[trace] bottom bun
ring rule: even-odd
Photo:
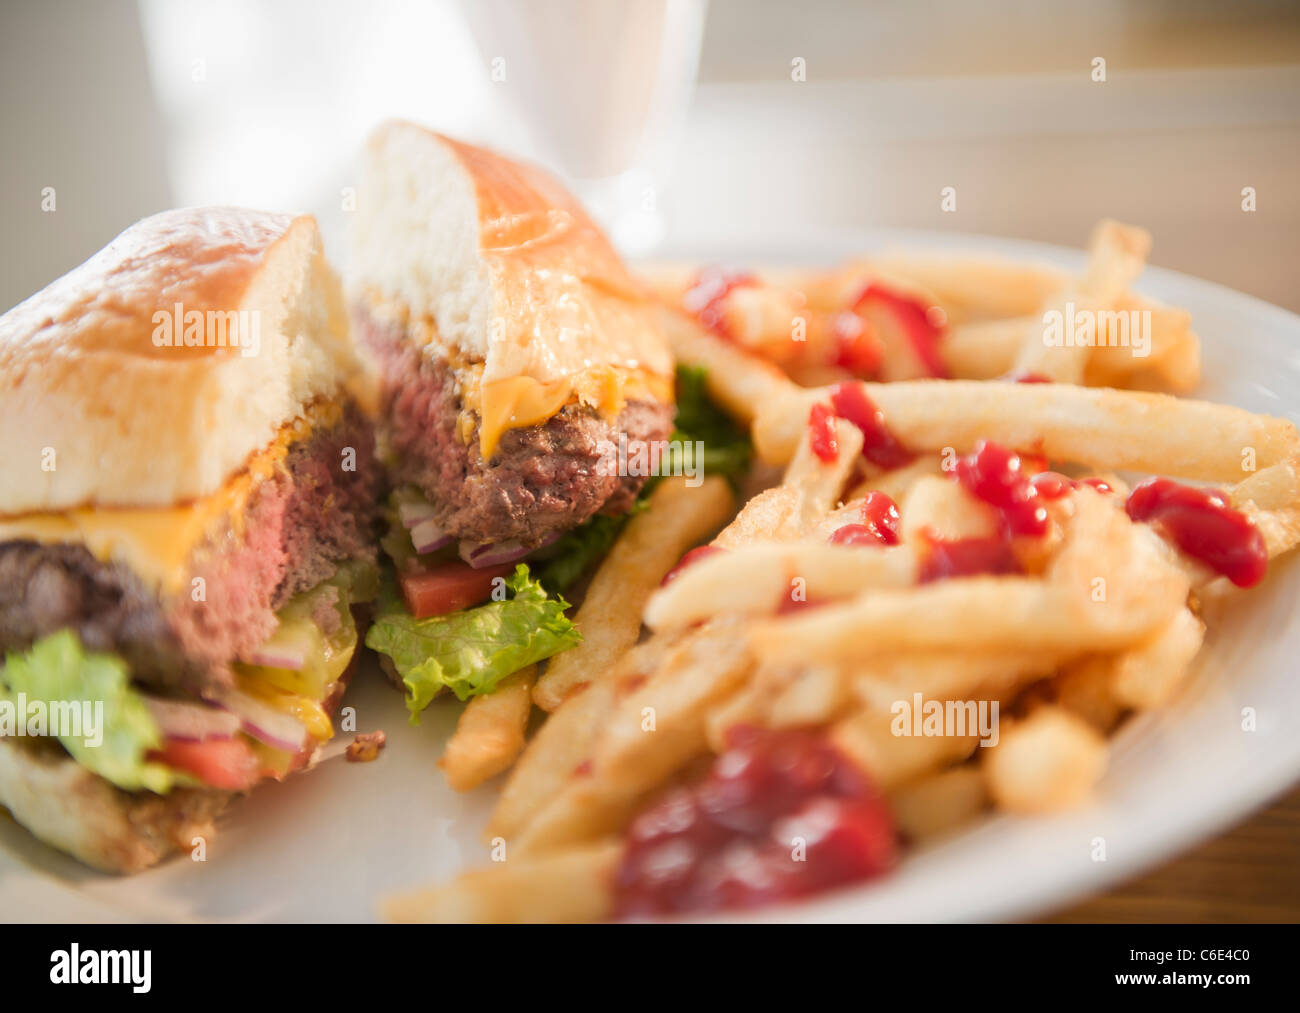
[[[217,819],[235,793],[213,789],[177,789],[162,797],[147,791],[131,793],[118,788],[44,742],[32,745],[0,737],[0,804],[11,812],[15,820],[41,840],[100,871],[122,874],[135,873],[154,865],[176,851],[194,848],[196,837],[211,839]]]

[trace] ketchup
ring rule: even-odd
[[[920,565],[918,579],[922,584],[941,579],[982,574],[1011,574],[1024,572],[1011,544],[1016,536],[1038,537],[1047,533],[1049,523],[1046,509],[1039,500],[1059,499],[1074,487],[1071,478],[1045,471],[1031,478],[1024,467],[1046,467],[1046,461],[1027,454],[1026,459],[996,443],[980,441],[973,452],[958,459],[953,475],[968,493],[994,508],[998,517],[998,533],[989,537],[974,537],[947,541],[927,535],[928,549]]]
[[[804,730],[767,730],[738,725],[727,732],[727,747],[701,782],[674,790],[636,817],[626,833],[626,848],[615,878],[615,916],[629,918],[752,907],[801,897],[836,886],[877,876],[889,870],[896,862],[896,835],[890,811],[868,778],[819,735]]]
[[[1030,384],[1043,384],[1055,382],[1052,379],[1042,374],[1029,371],[1023,372],[1015,372],[1009,373],[999,379],[1005,382],[1010,382]]]
[[[970,494],[998,510],[1000,525],[1005,534],[1038,536],[1047,533],[1048,519],[1046,510],[1038,501],[1039,492],[1022,470],[1019,455],[993,442],[980,441],[973,452],[958,460],[955,472],[958,481]]]
[[[834,340],[833,364],[861,378],[873,378],[878,375],[883,359],[883,349],[879,340],[871,331],[863,318],[852,311],[841,311],[832,315],[830,322],[830,331]]]
[[[726,317],[724,301],[735,288],[758,286],[758,279],[750,273],[730,270],[719,266],[711,266],[701,270],[683,297],[682,304],[687,311],[694,314],[702,326],[722,337],[729,339],[733,337]]]
[[[826,463],[834,462],[838,456],[838,442],[834,422],[835,416],[827,406],[819,402],[813,404],[810,410],[808,424],[811,450],[820,460]]]
[[[1103,493],[1113,492],[1112,487],[1101,478],[1088,478],[1081,480],[1075,480],[1056,472],[1044,471],[1030,480],[1040,499],[1057,500],[1083,485],[1089,486]]]
[[[998,536],[986,537],[974,537],[946,541],[928,537],[929,547],[919,567],[918,582],[923,584],[942,579],[987,574],[992,575],[1021,573],[1022,569],[1007,539]]]
[[[1231,507],[1225,494],[1217,490],[1192,487],[1163,478],[1149,478],[1134,488],[1126,504],[1127,514],[1135,521],[1152,523],[1183,552],[1201,561],[1239,587],[1250,587],[1262,581],[1266,571],[1268,555],[1263,536],[1247,516]]]
[[[912,461],[915,455],[905,449],[885,423],[883,414],[858,383],[840,383],[831,387],[831,405],[835,415],[848,421],[862,431],[864,440],[862,455],[882,469],[888,470],[902,466]]]
[[[929,376],[937,378],[948,378],[948,371],[938,349],[945,329],[946,319],[941,308],[933,305],[928,306],[918,300],[879,283],[873,281],[863,289],[854,301],[853,308],[858,313],[873,304],[881,306],[890,312],[900,325],[913,349]]]
[[[692,549],[685,553],[674,567],[664,576],[660,586],[665,586],[672,582],[682,571],[700,560],[726,551],[718,547],[710,545],[703,545]]]
[[[829,538],[830,544],[851,546],[866,545],[897,545],[899,541],[898,528],[901,519],[895,502],[885,493],[873,490],[865,497],[861,510],[863,518],[862,523],[847,524],[837,529]]]

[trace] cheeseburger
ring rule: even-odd
[[[314,220],[225,208],[170,211],[133,225],[101,252],[0,318],[0,647],[0,803],[36,836],[100,869],[123,873],[141,869],[211,833],[213,821],[233,794],[306,765],[333,732],[331,713],[343,690],[359,635],[352,607],[376,592],[373,535],[378,488],[371,426],[349,389],[356,370],[339,283],[325,260]]]
[[[463,697],[491,691],[504,676],[578,642],[558,594],[608,547],[647,479],[645,472],[626,467],[630,449],[668,442],[674,421],[674,364],[647,294],[575,199],[548,174],[405,122],[380,126],[364,151],[355,222],[351,278],[355,327],[381,381],[380,452],[395,486],[385,546],[395,561],[400,589],[382,600],[368,643],[386,656],[389,673],[405,683],[414,713],[446,685]]]

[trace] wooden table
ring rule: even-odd
[[[1239,826],[1156,869],[1113,890],[1058,913],[1047,922],[1189,923],[1300,922],[1300,785]]]

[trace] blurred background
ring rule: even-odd
[[[1156,234],[1152,260],[1300,310],[1295,266],[1300,252],[1300,5],[1282,0],[1094,0],[1088,3],[942,0],[891,3],[868,0],[530,0],[223,0],[6,0],[0,11],[3,161],[0,165],[0,309],[7,308],[84,259],[136,218],[176,204],[228,203],[315,213],[335,259],[343,262],[354,154],[368,130],[384,117],[401,116],[547,164],[574,185],[628,253],[642,255],[722,244],[770,251],[810,230],[894,226],[1006,235],[1081,246],[1093,221],[1109,215],[1147,226]],[[946,187],[955,188],[955,210],[940,207]],[[1243,189],[1253,188],[1255,211],[1243,211]]]

